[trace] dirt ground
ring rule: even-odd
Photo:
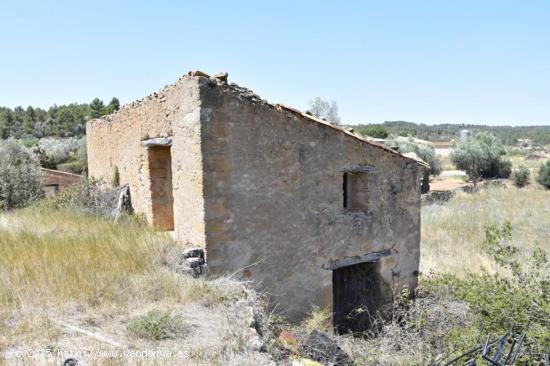
[[[464,179],[456,178],[437,178],[430,182],[430,189],[433,191],[439,191],[450,190],[463,187],[467,185],[467,182],[464,181]]]

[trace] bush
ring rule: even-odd
[[[84,163],[84,165],[87,165],[87,142],[86,137],[84,137],[79,140],[79,144],[77,154],[78,160]]]
[[[12,139],[0,141],[0,206],[5,210],[22,207],[26,206],[42,197],[43,193],[41,186],[41,175],[39,162],[37,157],[33,152],[16,141]]]
[[[439,157],[435,154],[435,150],[433,146],[425,143],[420,142],[411,137],[405,137],[400,136],[396,137],[392,137],[385,142],[385,145],[391,148],[396,148],[401,154],[414,153],[421,159],[430,165],[430,175],[439,175],[441,172],[441,163]]]
[[[409,153],[413,153],[430,165],[430,170],[425,170],[422,183],[422,193],[427,193],[429,190],[429,176],[431,175],[438,176],[442,171],[440,158],[435,154],[435,150],[433,146],[419,142],[411,137],[405,137],[399,136],[397,137],[393,137],[385,142],[385,145],[391,148],[397,149],[399,152],[404,154]]]
[[[496,170],[496,174],[493,176],[497,178],[507,179],[511,176],[512,170],[512,162],[508,159],[500,159],[497,163]]]
[[[58,164],[57,167],[58,170],[71,173],[79,174],[83,174],[83,175],[87,174],[87,166],[85,162],[80,160],[76,160],[76,161],[67,162],[67,163]]]
[[[81,144],[79,139],[72,137],[66,138],[44,138],[39,140],[36,151],[40,157],[41,166],[52,169],[57,169],[57,165],[67,162],[76,158]]]
[[[114,187],[118,187],[120,184],[120,174],[117,166],[114,166],[112,175],[111,180],[111,185]]]
[[[458,144],[456,148],[451,154],[451,160],[458,169],[465,170],[472,182],[476,183],[479,178],[508,178],[511,173],[511,162],[507,159],[505,159],[506,151],[500,140],[492,134],[487,132],[479,132],[473,137],[465,141]]]
[[[357,129],[360,134],[374,138],[380,138],[384,139],[388,137],[389,135],[388,131],[386,129],[383,125],[377,124],[372,124],[374,125],[370,125],[363,127],[361,127]]]
[[[550,344],[550,271],[547,252],[541,247],[537,247],[526,261],[522,259],[520,249],[512,244],[512,225],[506,221],[502,226],[490,225],[485,228],[485,240],[482,249],[490,255],[494,261],[495,265],[507,271],[490,274],[486,272],[479,274],[470,272],[463,276],[459,276],[447,274],[430,278],[426,285],[430,291],[444,297],[449,296],[455,299],[465,301],[473,312],[480,317],[480,325],[486,333],[497,334],[504,334],[508,332],[518,333],[527,332],[526,346],[531,354],[536,354],[543,351],[545,346]]]
[[[530,171],[527,167],[523,166],[521,166],[513,172],[512,177],[513,182],[516,187],[520,188],[524,187],[530,183]]]
[[[88,179],[72,185],[64,190],[39,202],[38,207],[49,210],[50,209],[56,210],[63,209],[74,210],[100,216],[109,217],[114,217],[118,201],[120,189],[102,189],[100,182],[92,179]]]
[[[182,317],[174,315],[171,312],[155,310],[151,310],[146,314],[131,320],[127,327],[127,331],[132,337],[141,338],[154,341],[158,341],[168,339],[173,339],[183,336],[186,327]]]
[[[541,165],[539,169],[537,180],[538,183],[547,189],[550,189],[550,161],[547,161]]]
[[[30,137],[21,140],[24,146],[28,148],[31,148],[37,145],[39,141],[40,140],[34,137]]]

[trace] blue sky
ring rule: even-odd
[[[211,74],[227,70],[231,81],[250,88],[266,99],[305,109],[309,100],[316,96],[337,101],[342,120],[347,123],[377,123],[388,119],[433,123],[550,124],[550,1],[463,0],[447,1],[206,1],[47,1],[3,0],[0,4],[0,105],[13,107],[17,105],[49,106],[54,103],[88,102],[96,96],[107,100],[116,95],[124,103],[140,98],[175,80],[190,69],[199,69]]]

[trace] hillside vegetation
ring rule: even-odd
[[[19,106],[12,109],[7,107],[0,107],[0,138],[4,139],[11,138],[30,140],[49,136],[60,137],[80,137],[85,135],[85,124],[88,119],[95,118],[112,113],[119,109],[121,103],[114,96],[106,106],[99,98],[95,98],[90,104],[82,103],[80,104],[74,103],[66,105],[54,105],[46,109],[29,106],[25,108]]]
[[[497,126],[466,124],[454,124],[446,123],[430,125],[423,123],[418,123],[402,121],[387,121],[382,124],[365,124],[353,125],[354,130],[362,134],[371,135],[375,131],[374,137],[381,137],[385,138],[388,134],[407,136],[414,136],[421,139],[432,141],[449,141],[452,139],[457,139],[461,130],[465,129],[469,130],[473,133],[484,131],[489,132],[497,136],[501,141],[507,145],[514,145],[519,138],[530,139],[536,144],[541,145],[546,145],[550,144],[550,126]]]

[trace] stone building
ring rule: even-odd
[[[359,308],[374,312],[405,286],[412,290],[417,284],[420,232],[420,192],[419,181],[426,164],[361,138],[346,130],[286,106],[269,104],[249,90],[227,82],[227,75],[212,77],[200,72],[191,72],[174,83],[143,99],[124,106],[115,114],[87,122],[89,172],[92,177],[109,181],[114,169],[118,169],[121,184],[129,184],[134,210],[145,215],[150,223],[160,230],[170,231],[177,242],[206,249],[210,277],[231,273],[246,280],[254,280],[270,294],[273,305],[292,319],[299,319],[315,306],[332,306],[335,324],[342,330],[361,328],[368,322],[364,311],[352,311]]]
[[[41,181],[42,187],[46,195],[48,196],[64,190],[68,187],[81,181],[84,177],[80,175],[62,171],[43,168],[41,168]]]

